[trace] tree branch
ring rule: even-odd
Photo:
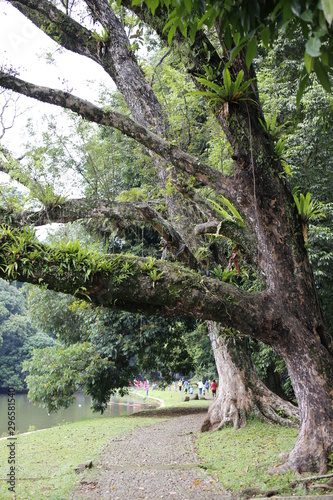
[[[186,244],[185,244],[180,235],[172,226],[169,222],[162,218],[161,216],[154,208],[147,204],[140,204],[140,206],[136,205],[138,210],[149,223],[163,238],[166,242],[166,246],[171,252],[177,261],[190,268],[197,269],[198,265],[197,261],[193,254]]]
[[[90,31],[82,26],[77,22],[58,9],[50,2],[46,0],[25,0],[17,1],[7,0],[10,4],[18,10],[51,38],[64,48],[99,62],[97,50],[96,40],[94,40]]]
[[[10,226],[20,228],[27,226],[40,226],[52,223],[67,223],[89,218],[98,219],[108,219],[121,229],[131,226],[135,224],[145,222],[145,220],[138,208],[141,204],[127,203],[114,203],[110,206],[102,202],[94,206],[85,199],[74,199],[65,201],[59,205],[49,206],[38,211],[25,211],[18,213],[10,213]],[[5,208],[0,211],[0,224],[8,223],[8,210]]]
[[[233,328],[242,328],[243,333],[252,334],[257,330],[261,332],[261,324],[264,318],[266,293],[250,294],[234,286],[215,279],[204,277],[190,270],[163,261],[120,254],[104,255],[84,251],[75,243],[70,243],[61,247],[49,247],[38,242],[29,231],[21,232],[2,227],[0,231],[0,277],[39,285],[44,284],[53,290],[78,296],[80,298],[91,300],[96,305],[130,311],[169,316],[190,316],[204,320],[211,319]]]
[[[219,172],[200,160],[184,152],[179,148],[171,144],[126,116],[114,111],[106,111],[85,100],[63,91],[40,86],[27,82],[5,72],[0,69],[0,85],[19,93],[35,99],[71,110],[89,121],[102,125],[116,128],[124,134],[132,138],[174,165],[179,170],[192,175],[204,184],[212,187],[220,193],[233,200],[236,195],[231,177],[225,177]]]
[[[157,98],[147,82],[141,69],[134,58],[130,48],[130,42],[120,22],[107,2],[95,1],[85,1],[92,15],[104,28],[108,34],[108,38],[105,44],[105,53],[101,54],[97,41],[94,37],[93,33],[69,17],[46,0],[29,0],[13,1],[9,0],[11,4],[21,12],[52,39],[68,50],[87,57],[99,64],[114,81],[118,89],[122,93],[135,120],[143,126],[156,128],[166,121],[161,114]]]
[[[94,206],[85,199],[72,199],[55,206],[50,206],[39,211],[26,211],[18,213],[10,212],[9,214],[7,208],[0,210],[0,224],[6,224],[10,218],[10,227],[22,228],[28,225],[40,226],[52,223],[67,223],[85,219],[109,219],[117,228],[122,229],[141,223],[146,223],[153,227],[161,236],[165,241],[168,248],[176,260],[190,268],[197,269],[197,262],[193,254],[185,244],[181,237],[168,221],[164,219],[152,205],[152,203],[138,202],[113,202],[112,205],[102,202]]]

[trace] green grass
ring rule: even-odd
[[[17,473],[16,498],[22,500],[41,500],[45,498],[53,500],[63,500],[69,497],[80,479],[74,470],[77,465],[91,459],[95,466],[101,455],[103,446],[116,436],[132,432],[137,428],[152,424],[159,419],[149,417],[141,418],[124,417],[91,419],[67,424],[26,435],[17,435],[16,446]],[[288,484],[296,479],[296,475],[290,472],[281,476],[268,474],[268,469],[280,464],[279,455],[291,450],[297,438],[298,430],[266,424],[254,419],[249,419],[247,427],[235,431],[231,426],[215,432],[199,434],[196,442],[202,466],[227,490],[236,492],[258,487],[261,491],[278,490],[280,495],[293,495],[306,496],[302,485],[292,490]],[[183,402],[184,394],[173,391],[149,390],[149,396],[165,400],[165,408],[175,408],[191,406],[209,406],[212,400]],[[0,440],[0,500],[15,498],[8,492],[7,482],[3,480],[9,471],[7,440]],[[145,391],[134,391],[138,394],[145,398]]]
[[[149,390],[148,398],[155,398],[163,400],[166,408],[177,407],[209,407],[212,402],[212,399],[202,400],[191,400],[185,403],[184,400],[185,394],[178,391],[176,392],[172,387],[172,390],[166,389],[165,391],[159,390]],[[139,394],[145,399],[145,390],[136,390],[136,389],[131,392],[131,394]]]
[[[211,433],[203,433],[198,438],[197,444],[200,457],[203,462],[202,466],[211,474],[217,477],[220,483],[228,490],[239,491],[251,488],[258,488],[264,491],[279,489],[279,494],[305,495],[302,485],[292,491],[287,485],[296,479],[296,475],[290,472],[283,475],[268,475],[268,468],[273,468],[280,463],[279,454],[289,452],[294,445],[298,434],[298,429],[270,425],[259,421],[250,419],[247,426],[236,431],[231,426]]]
[[[100,455],[102,446],[110,440],[119,435],[129,433],[137,427],[142,427],[153,423],[157,420],[151,418],[139,419],[129,418],[125,417],[110,417],[86,420],[67,424],[26,435],[18,435],[16,441],[16,498],[22,500],[29,499],[40,500],[46,498],[54,500],[63,500],[70,497],[70,492],[74,490],[78,476],[74,470],[77,465],[91,459],[94,465]],[[9,472],[7,440],[0,440],[0,469],[1,473],[0,490],[0,500],[11,499],[15,497],[8,491],[8,483],[3,480]]]

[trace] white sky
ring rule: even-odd
[[[0,0],[0,65],[7,65],[19,70],[19,77],[40,85],[65,90],[70,90],[73,94],[93,102],[98,99],[99,81],[111,88],[115,88],[111,79],[98,64],[89,59],[65,50],[54,53],[58,45],[37,28],[15,8],[6,2]],[[38,122],[38,117],[52,108],[52,113],[57,113],[57,107],[43,104],[28,98],[20,97],[21,108],[33,106],[34,109],[17,120],[17,123],[12,131],[8,131],[4,138],[4,142],[11,146],[14,142],[16,149],[24,138],[24,127],[28,116],[33,116]],[[47,64],[44,55],[47,51],[52,53],[56,64]]]
[[[56,66],[47,64],[42,55],[46,52],[54,52],[57,47],[55,43],[11,5],[0,0],[0,63],[10,63],[16,68],[20,68],[21,77],[38,84],[61,89],[66,87],[62,84],[63,79],[68,80],[74,94],[94,101],[98,94],[92,85],[87,86],[86,81],[90,80],[107,82],[112,85],[111,80],[101,67],[91,60],[65,50],[61,55],[55,53]]]
[[[87,58],[63,49],[55,52],[58,46],[15,8],[3,0],[0,0],[0,66],[11,67],[19,71],[19,77],[36,84],[69,91],[78,96],[95,103],[98,98],[99,82],[111,88],[115,88],[111,79],[98,64]],[[19,103],[20,110],[28,110],[15,120],[14,127],[6,132],[2,142],[13,152],[14,156],[19,156],[28,137],[26,129],[27,118],[32,118],[35,129],[41,131],[41,116],[48,113],[57,114],[62,112],[61,108],[20,96]],[[53,55],[56,64],[47,64],[45,56],[48,51]],[[0,183],[7,183],[9,178],[6,174],[0,174]],[[65,195],[70,195],[69,190]],[[72,195],[76,192],[74,188]]]

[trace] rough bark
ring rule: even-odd
[[[232,147],[236,170],[229,178],[166,141],[167,129],[161,107],[137,67],[135,60],[124,45],[126,41],[120,25],[108,4],[99,0],[86,2],[94,15],[109,32],[111,49],[102,60],[98,55],[88,30],[62,16],[56,8],[46,1],[10,2],[63,46],[95,60],[115,79],[125,98],[136,122],[115,112],[105,111],[67,93],[38,87],[1,72],[0,84],[21,93],[71,110],[89,120],[117,128],[164,159],[155,161],[160,181],[164,182],[168,162],[229,198],[246,217],[256,242],[253,260],[267,282],[267,291],[256,295],[243,292],[234,287],[166,263],[157,263],[149,269],[149,261],[121,257],[111,258],[97,270],[92,269],[92,279],[87,279],[86,271],[66,261],[66,253],[60,253],[56,265],[49,259],[53,252],[41,247],[9,251],[8,242],[15,248],[17,241],[3,234],[1,246],[1,275],[36,283],[41,279],[55,289],[88,296],[96,303],[132,310],[152,312],[169,315],[182,314],[220,322],[222,326],[233,327],[268,344],[285,359],[299,405],[300,429],[298,440],[284,468],[326,471],[328,454],[333,450],[333,375],[332,340],[325,330],[313,277],[303,240],[300,220],[294,208],[292,195],[283,177],[284,172],[271,140],[264,132],[258,120],[262,113],[255,86],[250,100],[230,102],[219,111],[217,118]],[[221,405],[225,422],[232,414],[240,426],[250,404],[259,406],[257,392],[245,384],[241,369],[237,374],[244,387],[237,400],[238,409],[234,411],[232,380],[225,375],[230,392]],[[211,219],[204,210],[202,220],[189,218],[176,228],[192,255],[198,243],[191,236],[191,229]],[[200,74],[206,61],[197,45],[196,52],[191,61],[191,50],[186,50],[188,72]],[[244,54],[240,53],[230,71],[234,76],[242,69],[250,76],[245,64]],[[220,351],[231,367],[230,354],[222,344]],[[177,208],[168,212],[173,216],[179,209],[178,200],[174,200]],[[211,411],[211,420],[215,422],[216,403]],[[266,408],[275,408],[270,395]],[[67,270],[59,278],[59,267]],[[33,261],[33,269],[26,263]],[[138,88],[133,79],[141,83]]]
[[[262,304],[265,300],[265,293],[260,293],[255,297],[232,285],[206,277],[184,267],[164,261],[147,258],[141,258],[124,254],[102,255],[86,252],[70,244],[59,248],[49,247],[37,241],[29,231],[25,233],[0,227],[0,278],[35,284],[47,284],[50,289],[74,295],[100,305],[132,311],[142,310],[148,314],[157,314],[169,316],[192,316],[202,319],[214,319],[237,327],[242,324],[248,334],[257,323],[265,322],[265,318],[258,319],[262,312]],[[243,321],[234,323],[233,316],[242,311]],[[248,327],[243,324],[245,317]]]
[[[219,325],[213,322],[208,322],[208,327],[219,377],[218,390],[218,395],[210,407],[201,429],[203,431],[215,430],[227,425],[232,425],[235,430],[246,425],[248,416],[252,411],[259,419],[288,426],[296,426],[299,419],[299,413],[297,408],[269,390],[259,378],[254,368],[249,351],[248,340],[237,335],[229,336],[223,332]]]
[[[23,228],[28,225],[40,226],[51,223],[65,223],[82,220],[91,219],[101,220],[101,232],[105,231],[102,226],[102,221],[109,220],[111,225],[121,230],[141,224],[146,223],[153,227],[161,236],[164,240],[167,247],[171,254],[179,261],[191,268],[196,268],[197,264],[196,260],[190,250],[184,243],[182,238],[168,221],[162,217],[154,207],[154,202],[145,203],[143,202],[113,202],[111,206],[108,202],[104,202],[100,201],[93,206],[85,199],[66,200],[62,203],[45,207],[38,211],[34,210],[10,213],[5,210],[0,210],[0,223],[6,224],[10,215],[10,227]]]
[[[295,469],[301,472],[309,470],[316,470],[322,473],[327,470],[327,457],[332,452],[333,432],[333,406],[332,402],[333,392],[332,388],[333,374],[332,356],[314,332],[305,327],[305,321],[297,320],[288,313],[284,315],[282,327],[285,332],[284,341],[273,342],[272,346],[285,360],[300,410],[300,429],[296,445],[287,457],[286,463],[276,471],[283,472],[289,469]]]

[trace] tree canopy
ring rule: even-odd
[[[293,38],[295,33],[300,30],[304,37],[301,43],[304,54],[304,68],[301,74],[297,98],[299,103],[306,86],[309,82],[309,76],[313,70],[321,84],[327,91],[331,91],[330,75],[332,71],[333,63],[332,53],[333,43],[333,32],[332,28],[333,14],[333,6],[330,0],[304,2],[298,1],[276,0],[272,2],[261,0],[236,2],[231,0],[225,2],[215,1],[202,2],[197,0],[145,0],[153,15],[159,7],[168,9],[168,21],[164,27],[164,31],[168,31],[168,42],[171,43],[178,29],[184,37],[189,36],[193,43],[198,31],[205,25],[209,31],[216,24],[219,34],[223,33],[223,40],[230,54],[230,60],[226,65],[230,64],[245,47],[246,66],[249,68],[257,54],[260,42],[267,48],[276,41],[281,32],[288,38]],[[141,1],[134,0],[132,5],[140,5]]]

